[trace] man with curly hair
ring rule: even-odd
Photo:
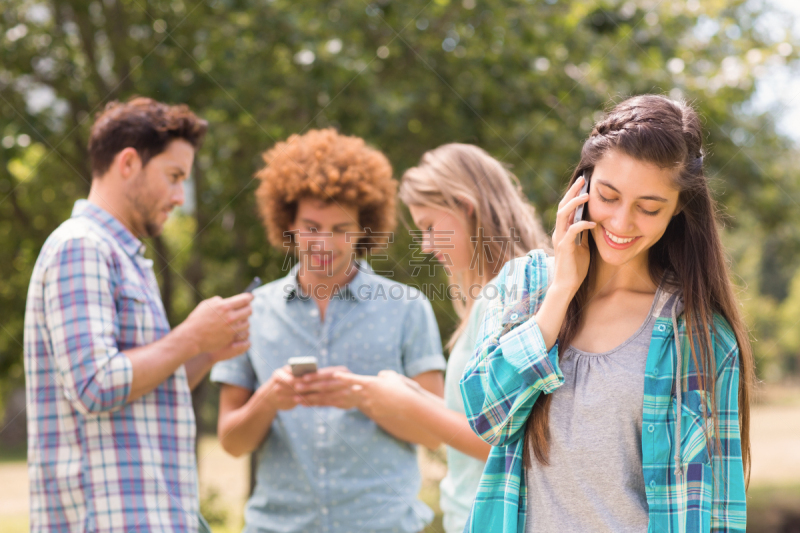
[[[443,395],[441,343],[431,305],[419,291],[377,275],[362,258],[368,251],[384,245],[395,223],[395,185],[390,164],[382,153],[366,145],[362,139],[344,136],[330,129],[294,135],[265,153],[266,166],[256,175],[262,180],[256,196],[272,246],[288,246],[299,259],[287,276],[255,290],[251,323],[252,348],[244,355],[215,365],[211,379],[221,383],[218,434],[223,447],[234,456],[259,451],[255,490],[245,509],[245,532],[420,532],[432,519],[432,511],[416,498],[421,484],[413,444],[438,445],[411,421],[374,412],[350,386],[336,378],[336,372],[348,371],[367,376],[387,370],[424,394]],[[292,375],[286,359],[296,356],[316,356],[320,370],[297,379]]]

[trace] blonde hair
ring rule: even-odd
[[[418,166],[408,169],[403,175],[399,192],[400,199],[408,206],[423,206],[454,211],[463,209],[465,202],[474,208],[468,220],[473,256],[470,270],[449,281],[460,289],[462,297],[454,299],[454,306],[461,322],[447,344],[450,349],[466,327],[474,299],[469,297],[469,288],[479,282],[482,286],[497,275],[505,263],[534,249],[542,248],[550,250],[550,240],[544,231],[534,208],[525,198],[518,180],[504,165],[477,146],[452,142],[427,152],[423,155]]]

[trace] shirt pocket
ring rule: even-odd
[[[714,423],[711,413],[710,395],[705,390],[692,390],[684,392],[682,396],[681,429],[681,463],[703,463],[710,464],[709,450],[713,450],[714,438]],[[673,396],[673,401],[677,400]]]
[[[149,307],[145,288],[139,285],[127,282],[123,282],[117,289],[115,300],[117,315],[116,326],[118,330],[116,335],[118,347],[121,351],[130,348],[147,344],[152,342],[152,337],[154,322],[152,314]]]
[[[710,531],[711,509],[715,485],[714,474],[709,454],[714,452],[714,423],[711,414],[710,394],[703,390],[692,390],[683,392],[681,411],[681,463],[684,483],[680,484],[684,491],[685,505],[685,526],[688,531]]]

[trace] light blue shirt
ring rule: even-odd
[[[259,452],[256,488],[245,509],[245,533],[332,532],[389,532],[418,533],[433,519],[433,512],[417,498],[421,483],[414,446],[391,436],[356,409],[346,410],[330,407],[299,407],[286,411],[279,411]],[[254,390],[269,379],[274,370],[285,365],[289,357],[316,355],[320,367],[344,365],[353,373],[372,376],[386,368],[410,377],[445,367],[437,325],[430,303],[418,290],[378,276],[362,262],[355,278],[332,298],[322,321],[315,300],[304,297],[296,284],[297,265],[287,276],[255,290],[251,320],[251,349],[245,354],[214,366],[210,379]]]

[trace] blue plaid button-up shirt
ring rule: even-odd
[[[28,428],[28,455],[30,486],[30,523],[32,532],[197,532],[198,497],[195,458],[195,424],[189,387],[183,366],[153,391],[128,404],[133,374],[132,366],[124,351],[155,342],[170,331],[150,261],[143,256],[143,245],[114,216],[86,201],[77,201],[72,216],[47,239],[35,265],[28,293],[25,320],[25,364]]]
[[[728,322],[716,315],[711,339],[716,359],[715,398],[721,449],[709,456],[706,444],[713,434],[712,418],[707,418],[710,403],[705,391],[699,388],[698,371],[691,356],[684,318],[669,305],[678,296],[666,294],[670,300],[656,303],[655,322],[645,370],[642,440],[643,469],[649,513],[649,533],[745,532],[746,525],[746,503],[738,415],[739,349]],[[543,251],[534,251],[507,264],[496,280],[500,292],[484,316],[475,355],[468,364],[460,385],[469,422],[476,434],[493,445],[465,531],[469,533],[505,532],[523,533],[528,509],[523,460],[525,425],[538,395],[552,393],[564,382],[558,363],[558,345],[548,351],[533,316],[542,304],[549,283],[548,260]],[[680,444],[675,444],[677,402],[676,384],[681,387],[680,416]],[[681,349],[681,381],[676,383],[677,354],[674,335],[679,337]],[[675,460],[677,448],[680,460]]]

